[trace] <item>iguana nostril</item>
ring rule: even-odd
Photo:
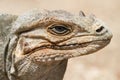
[[[100,32],[105,28],[103,26],[99,26],[101,27],[97,29],[96,32]]]

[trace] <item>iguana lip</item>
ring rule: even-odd
[[[102,41],[106,42],[105,41],[108,43],[111,41],[108,39],[107,40],[100,40],[92,41],[81,43],[77,43],[65,45],[48,45],[37,47],[34,48],[26,52],[25,54],[32,53],[33,53],[40,50],[44,49],[48,49],[59,50],[73,50],[74,49],[87,47],[88,45],[95,44],[102,44],[104,42]]]
[[[77,43],[65,45],[62,45],[58,46],[60,45],[56,45],[52,46],[54,45],[47,47],[50,48],[57,50],[70,50],[78,48],[82,48],[86,47],[91,44],[99,44],[103,43],[103,41],[109,42],[111,40],[107,39],[109,40],[98,40],[92,41],[81,43]]]
[[[37,47],[33,49],[30,50],[32,51],[27,51],[29,52],[25,53],[29,55],[27,57],[31,55],[34,57],[33,60],[33,61],[37,62],[35,61],[39,62],[43,62],[56,61],[66,59],[73,57],[75,57],[77,56],[72,54],[75,53],[77,50],[78,55],[80,56],[84,55],[89,54],[92,52],[98,51],[97,50],[102,48],[107,45],[110,41],[110,39],[106,39],[108,40],[99,40],[86,42],[77,44],[77,43],[66,45],[59,45],[61,46],[56,45],[52,46],[54,45],[49,45]],[[90,50],[92,51],[88,53],[86,51],[85,53],[83,52],[84,53],[79,52],[79,50],[82,51],[80,50],[84,51],[82,50],[87,49],[88,46],[88,51]],[[89,47],[93,47],[93,49],[94,50],[91,50],[92,48]],[[95,47],[96,45],[97,46],[96,48],[98,49],[95,49]]]
[[[52,49],[59,50],[69,50],[79,48],[87,47],[91,42],[86,42],[84,43],[77,43],[65,45],[59,45],[61,46],[57,45],[53,46]]]

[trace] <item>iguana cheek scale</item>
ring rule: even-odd
[[[68,12],[61,10],[48,11],[46,10],[40,10],[36,9],[38,10],[33,10],[18,16],[6,14],[0,14],[0,66],[0,80],[61,80],[63,79],[67,64],[69,58],[71,58],[89,54],[97,51],[105,47],[110,41],[112,37],[112,34],[104,23],[93,15],[89,15],[87,16],[81,11],[78,15],[74,15]]]

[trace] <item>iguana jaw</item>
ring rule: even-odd
[[[26,51],[26,53],[20,54],[18,56],[18,52],[16,50],[14,54],[15,54],[17,58],[24,59],[22,58],[27,58],[32,61],[37,62],[47,62],[56,61],[60,60],[67,59],[78,56],[85,55],[92,53],[99,50],[100,49],[107,45],[110,41],[110,39],[105,39],[101,40],[97,40],[89,41],[85,41],[81,43],[79,42],[80,43],[65,44],[63,46],[64,41],[63,43],[60,43],[60,45],[55,45],[51,44],[50,46],[50,44],[46,45],[42,45],[33,47],[31,50]]]
[[[103,41],[96,41],[84,43],[75,45],[70,46],[72,45],[70,45],[66,47],[65,45],[61,47],[56,46],[52,47],[48,47],[47,49],[47,47],[43,49],[39,48],[38,48],[34,50],[33,51],[30,55],[29,57],[31,56],[35,56],[31,58],[34,62],[45,62],[56,61],[70,58],[78,56],[86,55],[97,51],[107,45],[110,41],[111,40],[105,40]],[[106,44],[103,43],[105,42]]]
[[[61,50],[71,50],[75,49],[84,48],[92,44],[99,44],[99,45],[104,42],[110,42],[109,38],[108,40],[102,40],[104,41],[100,40],[92,41],[81,43],[76,43],[63,45],[45,45],[38,47],[38,46],[30,50],[26,53],[23,54],[26,54],[33,53],[34,52],[45,49],[59,50],[63,51]]]
[[[79,48],[84,48],[92,44],[99,44],[103,42],[104,41],[98,41],[100,40],[96,41],[98,40],[94,41],[93,41],[81,43],[76,43],[72,44],[62,45],[58,46],[60,45],[48,46],[47,48],[53,49],[56,50],[71,50]],[[109,40],[103,40],[106,41],[111,41]]]

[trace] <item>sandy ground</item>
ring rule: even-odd
[[[58,9],[63,9],[76,14],[81,10],[85,12],[86,14],[93,13],[98,17],[107,23],[113,33],[114,36],[110,44],[105,48],[99,51],[94,54],[89,55],[71,59],[70,58],[66,74],[65,75],[64,80],[120,80],[120,62],[119,64],[120,58],[120,0],[0,0],[0,12],[15,14],[17,15],[32,9],[34,8],[47,9],[51,10]]]

